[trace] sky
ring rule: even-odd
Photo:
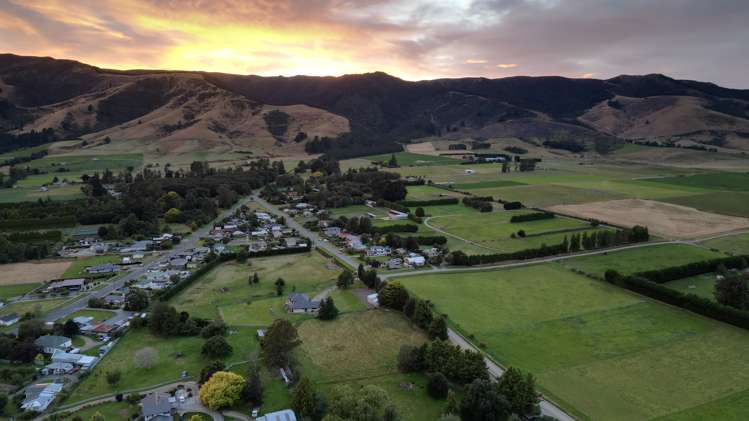
[[[0,52],[73,59],[105,68],[197,70],[260,75],[335,75],[381,71],[409,80],[477,76],[493,78],[520,75],[607,78],[622,74],[662,73],[678,78],[708,81],[735,88],[749,88],[749,0],[199,0],[0,0]]]

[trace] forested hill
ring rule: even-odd
[[[93,141],[143,139],[178,141],[196,139],[245,144],[261,143],[280,148],[302,148],[315,137],[332,139],[342,136],[352,142],[373,146],[427,136],[454,138],[469,136],[492,137],[506,136],[540,140],[571,141],[604,146],[619,139],[663,139],[676,136],[690,136],[691,140],[730,148],[749,149],[749,90],[726,89],[709,83],[673,79],[663,75],[621,76],[606,80],[553,77],[465,78],[410,82],[380,72],[336,77],[265,77],[196,72],[147,71],[112,71],[72,61],[0,54],[0,132],[16,134],[52,128],[59,138],[82,136]]]

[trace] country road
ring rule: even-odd
[[[351,270],[355,271],[359,264],[352,257],[347,255],[329,242],[323,240],[315,233],[303,227],[291,218],[273,205],[262,199],[256,197],[255,201],[264,207],[272,214],[285,216],[287,226],[295,229],[302,235],[309,238],[312,244],[317,247],[325,250],[329,253],[336,256],[339,260],[349,266]],[[575,419],[551,402],[543,399],[540,402],[542,414],[554,417],[561,421],[574,421]],[[448,337],[451,342],[461,348],[481,352],[479,349],[452,329],[448,329]],[[485,361],[490,375],[494,378],[499,378],[503,374],[504,370],[497,364],[489,358],[485,357]],[[415,271],[414,274],[428,273],[429,269],[425,271]]]
[[[103,297],[125,285],[129,281],[134,280],[144,275],[147,271],[156,267],[161,262],[167,260],[188,249],[196,247],[198,240],[208,234],[213,225],[212,223],[208,223],[188,236],[184,237],[180,243],[167,252],[158,256],[142,266],[118,276],[109,281],[104,287],[80,298],[70,303],[52,310],[45,315],[44,321],[51,322],[58,320],[87,307],[89,299]],[[221,213],[214,221],[222,219],[231,214],[240,206],[250,200],[251,195],[240,199],[233,207]]]

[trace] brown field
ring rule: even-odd
[[[406,148],[408,152],[421,154],[428,155],[437,155],[437,152],[432,142],[423,142],[421,143],[407,144]]]
[[[666,238],[697,238],[710,235],[749,227],[749,219],[726,216],[700,211],[693,208],[647,200],[633,199],[624,199],[573,205],[560,205],[549,207],[553,211],[585,218],[591,218],[622,226],[646,225],[651,233]]]
[[[6,264],[0,266],[0,285],[11,285],[35,283],[43,282],[53,279],[60,278],[67,268],[71,265],[71,261],[58,260],[36,263],[28,263],[30,262]]]

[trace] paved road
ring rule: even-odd
[[[197,247],[197,241],[201,238],[207,236],[212,226],[211,222],[191,234],[183,238],[181,242],[170,250],[160,255],[156,258],[135,269],[129,271],[111,280],[102,288],[66,305],[56,308],[45,315],[44,320],[48,322],[52,322],[65,317],[77,311],[87,307],[89,299],[103,297],[115,290],[120,288],[130,281],[138,278],[144,275],[150,269],[156,268],[158,264],[175,256],[179,253],[192,248]],[[236,205],[220,214],[216,220],[220,220],[234,213],[237,208],[248,201],[250,197],[246,197],[239,200]]]
[[[318,234],[305,228],[289,217],[273,205],[257,197],[256,201],[263,206],[272,214],[285,216],[287,225],[297,230],[300,234],[309,238],[313,245],[324,249],[337,257],[354,271],[358,266],[358,262],[338,249],[330,243],[322,240]],[[574,421],[574,419],[557,406],[550,402],[545,400],[541,400],[540,405],[543,414],[555,417],[561,421]],[[480,352],[478,348],[473,345],[459,334],[451,329],[448,329],[448,336],[450,341],[462,348]],[[485,361],[489,372],[492,377],[498,378],[502,375],[504,371],[500,366],[490,359],[485,357]],[[393,276],[409,274],[417,274],[428,273],[437,269],[418,271],[397,274],[393,274]]]

